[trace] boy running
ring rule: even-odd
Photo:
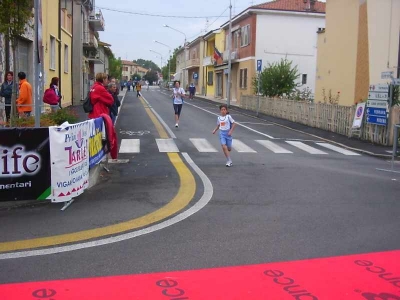
[[[229,114],[227,105],[223,103],[220,107],[221,116],[218,116],[217,125],[213,132],[214,135],[220,129],[220,140],[222,148],[227,160],[226,167],[232,167],[232,161],[230,157],[230,153],[232,145],[232,133],[236,125],[235,121]]]

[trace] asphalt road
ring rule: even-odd
[[[203,208],[186,219],[154,232],[119,242],[55,254],[0,260],[0,282],[5,283],[146,273],[243,265],[384,251],[400,249],[400,176],[376,170],[389,168],[388,162],[364,155],[346,155],[323,146],[314,138],[243,115],[231,114],[239,124],[234,133],[234,139],[251,148],[241,148],[244,152],[232,151],[233,167],[227,169],[217,135],[212,135],[219,109],[216,104],[199,100],[187,100],[183,108],[180,127],[176,130],[171,99],[167,92],[156,89],[142,92],[149,105],[142,103],[132,91],[126,95],[117,128],[120,139],[140,139],[140,153],[121,153],[120,158],[131,159],[129,164],[110,164],[111,173],[103,175],[101,184],[85,194],[64,213],[58,211],[59,207],[51,205],[0,212],[1,241],[12,241],[72,232],[114,224],[144,215],[165,205],[173,198],[179,188],[179,178],[166,153],[161,153],[156,142],[158,135],[157,129],[146,113],[146,109],[153,108],[176,136],[172,141],[179,150],[178,154],[186,164],[182,153],[186,153],[211,182],[213,190],[211,201]],[[193,206],[204,193],[202,179],[192,170],[196,186],[195,194],[188,207]],[[200,152],[191,139],[201,139],[208,142],[218,152]],[[261,144],[271,143],[272,151]],[[279,150],[291,153],[274,153]]]

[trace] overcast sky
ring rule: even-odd
[[[121,0],[95,0],[95,4],[97,8],[101,8],[105,21],[105,31],[100,33],[100,39],[105,42],[111,44],[111,48],[116,56],[122,59],[132,60],[141,58],[151,60],[160,65],[160,58],[156,58],[158,54],[148,51],[151,49],[159,53],[163,56],[164,62],[168,57],[168,48],[152,41],[156,40],[168,45],[173,49],[184,43],[184,35],[163,26],[165,24],[175,28],[185,33],[189,42],[204,33],[217,28],[229,19],[229,0],[190,0],[180,1],[158,0],[133,1]],[[233,9],[233,13],[239,13],[251,5],[269,2],[268,0],[259,1],[243,0],[232,0]],[[173,16],[202,17],[205,18],[197,18],[187,19],[179,17],[156,17],[133,14],[131,13],[138,13]]]

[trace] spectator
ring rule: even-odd
[[[110,108],[110,116],[112,120],[112,123],[115,124],[115,121],[118,114],[118,108],[119,108],[121,104],[119,99],[118,96],[117,91],[116,93],[117,88],[116,84],[111,82],[110,84],[109,82],[108,89],[109,93],[113,96],[114,102],[113,104]]]
[[[193,99],[196,92],[196,88],[193,82],[192,82],[189,87],[190,97],[190,99],[194,100]]]
[[[57,101],[58,100],[56,104],[52,104],[50,105],[52,112],[56,112],[61,106],[60,102],[62,97],[60,92],[58,88],[59,82],[59,78],[57,77],[53,77],[50,84],[50,89],[53,89],[57,97]]]
[[[32,108],[32,88],[28,81],[26,79],[26,75],[23,71],[18,73],[19,83],[19,96],[17,100],[16,99],[17,109],[20,116],[30,117],[31,116]]]
[[[140,97],[141,95],[141,90],[142,86],[141,86],[140,82],[137,82],[136,87],[137,93],[137,97]]]
[[[10,71],[6,73],[4,82],[3,83],[1,87],[0,93],[0,97],[4,97],[5,99],[5,105],[6,121],[8,122],[10,121],[11,109],[11,100],[13,88],[13,72],[10,72]]]
[[[92,87],[90,91],[90,99],[93,106],[93,111],[87,116],[91,119],[97,118],[101,116],[101,114],[105,114],[110,115],[110,107],[114,104],[114,100],[112,96],[105,87],[108,83],[108,78],[107,74],[103,73],[97,73],[96,76],[96,81]]]

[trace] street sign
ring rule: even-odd
[[[361,127],[364,114],[365,108],[365,104],[367,103],[359,103],[357,106],[353,122],[353,124],[352,128],[359,128]]]
[[[388,101],[376,100],[368,100],[367,103],[367,107],[372,108],[385,108],[385,110],[388,106]]]
[[[389,100],[389,93],[387,92],[380,92],[370,91],[368,95],[368,99],[371,100]]]
[[[387,124],[387,118],[385,117],[369,116],[368,114],[367,119],[367,123],[371,124],[382,125],[386,126]]]
[[[381,75],[381,79],[391,79],[393,76],[394,72],[392,71],[385,71],[387,72],[382,72]]]
[[[260,59],[261,60],[257,60],[257,71],[260,72],[262,71],[262,60]]]
[[[387,112],[386,108],[376,108],[368,107],[367,110],[367,115],[371,116],[384,117],[386,118],[387,114]]]
[[[393,84],[397,86],[399,86],[400,84],[400,78],[393,78]]]
[[[198,73],[193,73],[193,79],[198,79]]]
[[[389,85],[387,84],[376,84],[374,85],[370,85],[369,90],[369,91],[374,92],[384,92],[389,93]]]

